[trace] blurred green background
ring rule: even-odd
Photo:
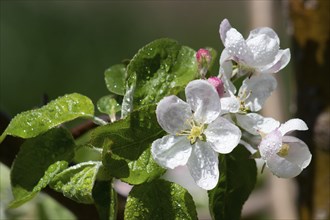
[[[104,71],[113,64],[119,63],[123,60],[132,58],[139,48],[158,38],[166,37],[176,39],[180,43],[196,50],[202,47],[209,46],[217,50],[219,56],[223,47],[218,31],[220,22],[225,18],[247,38],[250,29],[256,28],[251,25],[249,0],[219,1],[74,1],[29,1],[14,1],[0,0],[0,110],[12,117],[21,112],[42,105],[44,94],[53,99],[68,93],[77,92],[92,98],[94,104],[101,97],[108,93],[104,83]],[[286,33],[287,21],[282,10],[281,1],[274,1],[274,8],[273,27],[280,37],[282,49],[290,46]],[[10,201],[8,170],[1,165],[1,195],[0,217],[4,217],[4,209],[6,202]],[[58,214],[57,218],[67,217],[71,215],[52,212],[44,215],[44,220]],[[11,219],[20,219],[19,214],[12,212]],[[218,67],[214,66],[214,75],[217,75]],[[45,204],[37,199],[33,200],[38,204]],[[55,207],[47,203],[46,207]],[[286,81],[287,88],[291,82]],[[290,67],[284,71],[290,71]],[[24,214],[24,210],[18,211]]]
[[[1,73],[0,90],[0,109],[13,116],[22,111],[30,109],[41,104],[43,95],[47,94],[51,100],[66,93],[77,92],[89,96],[95,101],[107,93],[103,78],[104,70],[110,66],[133,56],[139,48],[153,40],[163,37],[168,37],[178,40],[181,44],[189,46],[197,50],[201,47],[210,46],[216,49],[219,53],[223,47],[218,34],[219,24],[223,18],[228,18],[234,27],[238,29],[247,37],[249,28],[248,1],[140,1],[7,1],[1,0],[1,46],[0,69]],[[277,32],[281,33],[284,29],[285,21],[275,23]],[[282,42],[282,47],[288,46]]]

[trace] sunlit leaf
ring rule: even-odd
[[[127,66],[127,76],[126,93],[123,102],[123,108],[133,105],[133,109],[150,104],[155,104],[165,96],[172,94],[176,94],[183,89],[185,85],[196,77],[197,71],[197,64],[195,58],[195,51],[188,47],[180,45],[175,41],[170,39],[160,39],[152,42],[140,49]]]
[[[34,137],[58,125],[76,118],[85,116],[88,117],[92,117],[94,114],[94,106],[91,100],[87,97],[80,94],[74,93],[57,98],[41,108],[23,112],[14,117],[0,138],[0,143],[4,139],[6,135],[17,136],[23,138],[29,138]]]
[[[101,165],[101,162],[89,161],[91,162],[84,162],[68,168],[60,173],[56,175],[50,183],[51,188],[59,192],[62,192],[64,196],[69,198],[79,203],[91,204],[94,203],[94,198],[93,200],[92,192],[98,171]]]

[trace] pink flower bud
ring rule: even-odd
[[[200,49],[199,49],[196,54],[196,58],[198,65],[199,72],[201,76],[201,78],[205,78],[205,76],[210,65],[211,59],[212,58],[210,52],[206,49],[202,49],[204,48]]]
[[[223,97],[224,93],[224,86],[223,82],[220,78],[216,77],[210,77],[209,79],[208,77],[208,82],[212,85],[214,86],[218,93],[219,97]]]

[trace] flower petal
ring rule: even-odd
[[[151,152],[153,157],[158,164],[164,167],[172,169],[178,166],[186,164],[191,154],[192,149],[190,144],[186,137],[181,136],[179,137],[171,135],[167,135],[160,139],[155,140],[152,144],[151,148]]]
[[[279,46],[278,39],[271,38],[269,35],[261,33],[262,34],[255,35],[247,40],[246,43],[249,49],[253,55],[253,63],[250,63],[251,65],[256,67],[258,66],[262,66],[267,65],[273,62],[279,50]]]
[[[224,97],[220,99],[221,105],[221,114],[229,113],[236,113],[238,112],[240,107],[240,103],[238,99],[234,96],[229,96],[231,97]]]
[[[303,169],[307,167],[311,161],[312,156],[307,145],[302,141],[299,139],[295,137],[289,136],[284,136],[283,139],[283,143],[289,144],[290,148],[289,147],[289,152],[287,156],[285,156],[285,159],[291,162],[296,164],[301,168]]]
[[[246,107],[249,107],[250,110],[255,112],[260,110],[268,97],[270,96],[275,89],[277,85],[277,82],[275,78],[269,74],[262,74],[260,75],[254,75],[251,77],[244,80],[242,85],[240,88],[238,95],[240,99],[244,101]]]
[[[220,99],[217,92],[213,86],[205,80],[195,80],[190,82],[187,86],[185,90],[187,102],[190,106],[194,113],[194,119],[201,124],[205,123],[207,124],[211,122],[217,118],[220,113]]]
[[[266,135],[261,141],[259,145],[259,149],[261,157],[266,161],[268,161],[268,159],[273,157],[273,155],[277,155],[282,146],[282,136],[280,132],[277,129],[272,132]]]
[[[267,157],[266,163],[269,168],[276,176],[284,178],[292,178],[300,174],[303,169],[309,165],[312,156],[306,144],[299,139],[294,137],[288,136],[283,136],[283,143],[288,144],[289,148],[288,155],[282,157],[276,154],[270,155],[272,156]]]
[[[218,162],[218,156],[216,152],[214,152],[207,142],[197,141],[192,148],[192,152],[187,164],[191,175],[195,181],[197,185],[206,190],[211,190],[217,185],[219,177]]]
[[[231,55],[236,62],[242,62],[248,64],[252,62],[253,60],[253,54],[250,49],[246,43],[245,39],[243,37],[236,29],[232,28],[226,32],[226,36],[224,44],[227,50],[229,55]]]
[[[224,19],[220,24],[219,32],[221,40],[222,40],[223,44],[225,44],[226,39],[226,35],[227,31],[231,29],[232,28],[228,20],[226,19]]]
[[[207,142],[211,143],[211,146],[216,152],[224,154],[229,153],[237,146],[240,140],[241,136],[241,132],[239,128],[230,122],[226,119],[222,117],[218,117],[216,120],[209,124],[207,128],[204,132],[206,139]]]
[[[268,158],[268,160],[266,162],[267,167],[271,170],[272,173],[279,177],[286,178],[292,178],[300,174],[302,170],[297,164],[292,163],[284,158],[281,157],[276,154],[275,154]]]
[[[186,128],[187,127],[186,122],[189,118],[192,118],[192,114],[190,106],[188,104],[177,97],[172,95],[173,96],[164,97],[158,104],[156,109],[156,113],[158,122],[163,129],[167,132],[171,134],[175,134],[180,131]]]
[[[285,67],[289,62],[291,58],[290,50],[288,49],[284,49],[286,50],[279,50],[278,54],[275,56],[275,60],[272,63],[261,68],[259,70],[260,73],[276,73]]]
[[[220,66],[219,73],[218,77],[224,82],[225,89],[230,91],[234,94],[236,94],[236,89],[234,85],[230,80],[232,75],[233,69],[233,65],[231,60],[231,56],[228,54],[227,49],[224,49],[221,54],[220,59]]]
[[[236,114],[237,122],[238,125],[248,132],[254,135],[258,135],[260,131],[266,134],[267,134],[271,132],[280,126],[280,122],[279,122],[272,118],[267,117],[267,118],[260,115],[256,113],[249,113],[245,115],[243,114]]]
[[[276,40],[277,43],[280,44],[280,40],[279,40],[278,36],[274,30],[268,27],[260,27],[262,28],[257,28],[251,31],[248,38],[247,37],[247,41],[248,41],[253,38],[254,38],[259,35],[263,34],[268,36],[268,37],[273,39]]]
[[[291,131],[298,130],[308,130],[308,128],[306,124],[303,120],[296,118],[295,119],[291,119],[280,126],[278,130],[280,131],[283,136],[287,133]]]

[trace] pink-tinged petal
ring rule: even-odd
[[[273,62],[275,58],[275,57],[278,53],[279,49],[279,45],[276,39],[270,38],[268,35],[262,34],[253,37],[246,41],[246,43],[253,55],[253,61],[250,65],[255,67],[267,65]]]
[[[281,132],[281,133],[283,137],[286,133],[296,130],[304,131],[302,130],[308,130],[308,128],[306,124],[303,120],[296,118],[295,119],[291,119],[286,122],[280,126],[278,130]]]
[[[152,144],[151,148],[151,152],[154,159],[158,164],[166,168],[168,168],[172,169],[178,166],[185,165],[187,162],[191,154],[192,149],[190,144],[186,137],[180,136],[181,137],[171,135],[167,135],[160,139],[155,140]]]
[[[271,158],[278,153],[282,146],[282,135],[276,128],[276,130],[266,135],[261,141],[259,145],[259,149],[261,157],[266,161],[268,161],[269,158]]]
[[[190,82],[187,86],[185,90],[187,103],[189,104],[194,113],[194,118],[198,123],[202,124],[206,123],[207,124],[213,121],[219,116],[220,112],[220,100],[217,92],[213,86],[205,80],[195,80]]]
[[[253,38],[254,38],[259,35],[263,34],[268,36],[268,37],[273,39],[276,40],[277,43],[280,44],[280,41],[275,31],[272,29],[268,27],[260,27],[262,28],[257,28],[251,31],[248,38],[247,37],[247,41],[248,41]]]
[[[242,85],[239,91],[238,96],[242,99],[240,100],[244,100],[245,106],[249,108],[251,111],[255,112],[261,110],[262,107],[267,99],[277,87],[277,82],[275,78],[269,74],[263,74],[261,75],[254,75],[251,77],[244,80]],[[243,97],[247,97],[246,99]]]
[[[263,67],[258,70],[260,71],[258,72],[267,74],[272,73],[276,73],[285,67],[289,62],[291,58],[291,54],[289,49],[284,49],[286,50],[279,50],[278,54],[275,57],[274,61],[270,64]]]
[[[219,32],[221,40],[222,40],[223,44],[225,44],[226,39],[226,35],[227,31],[231,29],[232,28],[228,20],[226,19],[224,19],[220,24]]]
[[[256,113],[249,113],[247,114],[236,114],[237,124],[245,130],[250,133],[254,135],[258,135],[260,131],[261,132],[267,134],[273,131],[280,126],[280,122],[279,122],[272,118],[264,117]]]
[[[191,155],[187,163],[190,173],[197,185],[206,190],[211,190],[217,185],[219,177],[218,162],[218,156],[209,145],[207,142],[197,141],[192,148]]]
[[[302,170],[297,164],[292,163],[284,158],[281,157],[275,154],[268,158],[268,159],[266,162],[267,167],[271,170],[272,173],[277,176],[283,178],[292,178],[300,174]]]
[[[289,145],[289,149],[288,154],[285,158],[287,160],[298,165],[301,169],[304,169],[305,168],[310,164],[312,156],[307,145],[302,141],[299,139],[295,137],[289,136],[284,136],[283,139],[283,143]]]
[[[206,141],[210,143],[212,148],[217,152],[220,153],[224,154],[229,153],[237,146],[240,140],[241,136],[241,132],[239,128],[226,119],[222,117],[218,117],[217,119],[210,124],[208,126],[204,133],[206,137]]]
[[[296,138],[288,136],[283,137],[280,131],[276,130],[264,137],[259,146],[259,150],[262,158],[266,161],[267,166],[271,171],[274,174],[279,177],[286,178],[292,178],[300,174],[303,169],[308,166],[311,160],[311,155],[306,144],[300,140]],[[280,150],[283,146],[284,143],[290,146],[287,149],[287,155],[280,155],[278,154]]]
[[[180,131],[188,127],[186,123],[188,119],[192,118],[192,114],[190,106],[188,104],[177,97],[172,95],[164,98],[158,103],[156,110],[156,114],[158,122],[163,129],[167,132],[171,134],[175,134]]]

